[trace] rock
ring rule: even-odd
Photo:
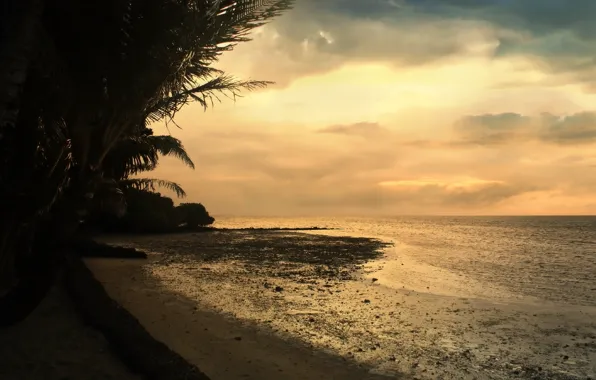
[[[376,278],[372,278],[372,281],[373,283],[378,281],[378,279]]]
[[[233,338],[235,339],[233,340],[240,341],[242,340],[242,337],[238,336],[237,336]]]
[[[369,304],[371,301],[369,299],[365,299],[364,298],[363,303]]]
[[[275,292],[280,292],[284,290],[283,287],[279,286],[276,286],[274,289]]]

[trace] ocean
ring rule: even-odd
[[[328,234],[379,238],[394,243],[375,276],[383,279],[386,285],[421,291],[429,290],[439,294],[485,298],[495,301],[551,303],[563,305],[596,306],[596,216],[536,216],[480,217],[427,216],[405,217],[401,216],[377,218],[315,218],[227,217],[217,218],[215,227],[331,227],[339,230],[316,232]]]

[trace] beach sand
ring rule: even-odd
[[[197,302],[165,288],[156,279],[152,279],[137,261],[109,259],[87,259],[86,263],[102,283],[113,298],[134,314],[155,338],[165,343],[171,348],[196,365],[212,379],[272,379],[370,379],[385,378],[372,375],[361,369],[349,364],[345,359],[316,349],[290,337],[278,336],[272,329],[246,321],[236,320],[209,309],[201,307]]]
[[[264,324],[245,319],[238,319],[229,314],[223,313],[174,290],[165,287],[160,279],[152,274],[152,270],[164,256],[150,253],[150,259],[144,264],[136,260],[103,259],[95,258],[84,261],[112,297],[134,315],[156,339],[160,340],[194,364],[214,380],[223,379],[252,379],[269,380],[286,379],[290,380],[321,379],[369,380],[386,379],[386,377],[373,374],[350,359],[316,347],[289,334],[284,334]],[[164,239],[181,239],[182,235]],[[249,289],[238,289],[238,295]],[[222,286],[228,287],[229,283],[222,281]],[[230,303],[237,298],[229,298]]]
[[[64,380],[68,379],[77,380],[106,380],[111,379],[140,380],[141,378],[132,373],[111,354],[107,343],[102,334],[84,324],[78,316],[69,298],[61,288],[56,287],[35,311],[23,322],[10,328],[0,329],[0,380]]]
[[[153,251],[145,263],[111,259],[88,259],[87,263],[113,298],[135,315],[153,335],[200,368],[214,380],[235,379],[374,379],[401,378],[430,379],[592,379],[596,372],[596,308],[587,306],[563,306],[530,299],[514,298],[510,300],[455,295],[447,288],[434,290],[418,281],[410,288],[405,274],[401,288],[384,284],[388,273],[394,276],[399,268],[405,273],[423,275],[425,271],[411,261],[371,255],[372,263],[362,265],[363,252],[373,250],[376,246],[342,244],[332,238],[314,238],[310,235],[265,233],[241,234],[229,232],[106,239],[114,243]],[[357,249],[361,254],[351,265],[346,259],[348,249]],[[299,250],[307,251],[322,260],[299,260]]]

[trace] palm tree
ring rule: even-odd
[[[98,191],[99,208],[104,211],[110,211],[116,214],[123,214],[125,210],[125,200],[123,194],[129,188],[148,191],[155,191],[159,186],[174,192],[181,199],[187,195],[180,185],[175,182],[159,179],[135,177],[143,172],[151,171],[157,167],[160,156],[171,156],[178,159],[187,166],[194,170],[194,164],[185,149],[180,140],[168,135],[155,136],[150,128],[146,128],[139,136],[129,137],[118,142],[106,157],[103,163],[103,177],[110,180],[105,181]]]
[[[74,103],[65,118],[73,144],[73,152],[77,165],[71,187],[80,200],[83,195],[91,195],[100,181],[103,162],[113,148],[125,138],[138,137],[149,123],[173,117],[180,108],[191,101],[197,101],[205,107],[221,93],[235,98],[240,90],[264,87],[269,82],[237,80],[211,66],[223,52],[231,50],[236,43],[248,40],[248,33],[290,6],[291,0],[112,0],[112,7],[101,6],[93,20],[73,17],[66,17],[70,22],[63,22],[63,12],[49,20],[47,29],[56,34],[56,46],[62,46],[62,39],[67,39],[68,47],[61,56],[68,66],[87,69],[73,71]],[[72,43],[73,30],[89,31],[90,40],[78,39]],[[82,4],[68,0],[62,0],[68,7],[68,12],[77,13]],[[72,197],[76,207],[84,207],[85,202],[78,202]]]
[[[60,80],[64,78],[57,64],[41,64],[42,60],[52,57],[54,52],[41,28],[44,0],[8,0],[2,2],[0,16],[0,116],[0,217],[0,295],[18,279],[19,281],[9,294],[0,299],[0,324],[13,320],[18,313],[21,297],[25,294],[31,298],[42,298],[46,289],[32,285],[38,280],[51,282],[52,271],[48,271],[55,263],[51,249],[40,251],[34,256],[31,243],[36,235],[37,225],[46,217],[52,205],[69,183],[68,173],[73,163],[67,129],[62,116],[66,106],[48,84],[53,80]]]
[[[55,262],[63,243],[77,228],[81,218],[89,208],[98,186],[103,183],[103,163],[123,139],[138,137],[149,123],[173,117],[188,102],[197,101],[205,107],[217,98],[218,92],[235,99],[240,90],[250,90],[263,87],[270,82],[238,80],[212,67],[222,53],[249,39],[248,33],[290,7],[293,0],[110,0],[103,2],[83,2],[71,0],[46,1],[44,13],[39,15],[43,0],[11,0],[22,12],[23,30],[3,39],[13,42],[15,57],[19,51],[29,51],[36,40],[42,39],[36,50],[36,69],[32,70],[31,59],[21,61],[13,87],[42,87],[10,97],[9,91],[0,90],[0,155],[1,195],[20,202],[3,204],[2,208],[26,206],[25,198],[39,199],[32,214],[12,214],[1,226],[0,263],[17,262],[19,283],[0,303],[0,309],[12,311],[0,315],[0,323],[9,324],[24,318],[43,297],[53,277],[40,272],[52,266],[36,265],[37,261]],[[16,191],[9,186],[4,173],[13,173],[23,162],[37,164],[47,184],[43,192],[31,186]],[[45,139],[43,143],[21,133],[8,145],[5,130],[18,124],[18,100],[38,111],[21,118],[34,130],[40,129],[38,139]],[[36,230],[38,246],[17,247],[18,242],[29,242]],[[50,205],[52,217],[40,226],[39,218]],[[10,148],[23,143],[28,149],[17,155]],[[12,183],[24,183],[17,172]],[[42,26],[34,28],[40,16]],[[0,65],[5,69],[7,60],[1,60]],[[34,280],[41,277],[48,278],[46,282]]]

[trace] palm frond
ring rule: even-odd
[[[168,96],[160,100],[149,108],[146,112],[146,118],[151,122],[155,122],[167,118],[172,119],[181,108],[192,101],[197,101],[205,110],[210,105],[214,106],[214,100],[220,102],[221,100],[217,95],[218,93],[228,98],[235,100],[241,96],[239,91],[244,90],[252,91],[263,88],[275,82],[267,81],[245,81],[239,80],[227,75],[223,75],[210,79],[206,82],[192,87],[182,86],[179,91]]]
[[[181,160],[184,164],[193,169],[196,167],[186,151],[180,140],[168,135],[144,135],[142,136],[130,137],[119,141],[109,153],[104,161],[103,166],[105,175],[116,180],[124,179],[132,175],[155,169],[159,161],[159,155],[170,156]]]
[[[104,160],[103,167],[105,176],[119,180],[139,172],[152,170],[157,166],[159,157],[157,151],[147,144],[142,138],[136,137],[131,137],[120,141],[112,148]]]
[[[156,191],[156,189],[161,187],[174,192],[180,199],[186,197],[186,193],[179,184],[174,182],[160,179],[144,178],[133,178],[131,179],[126,179],[119,182],[122,188],[133,188],[138,190],[151,191]]]
[[[198,101],[205,109],[209,105],[213,105],[215,100],[219,101],[218,92],[235,99],[242,90],[251,90],[264,87],[273,82],[259,81],[241,81],[212,68],[211,65],[216,62],[221,54],[234,48],[237,43],[250,40],[248,33],[253,29],[261,26],[292,6],[293,0],[196,0],[187,2],[189,10],[186,17],[180,27],[184,37],[178,36],[177,42],[186,47],[185,54],[180,56],[175,70],[171,71],[160,90],[161,95],[154,98],[154,102],[148,105],[145,113],[149,121],[153,122],[166,118],[172,119],[181,107],[193,101]]]
[[[151,135],[142,138],[145,144],[148,144],[151,148],[156,150],[160,154],[166,156],[171,156],[177,158],[193,170],[195,167],[194,163],[186,151],[180,140],[168,135],[161,135],[155,136]]]

